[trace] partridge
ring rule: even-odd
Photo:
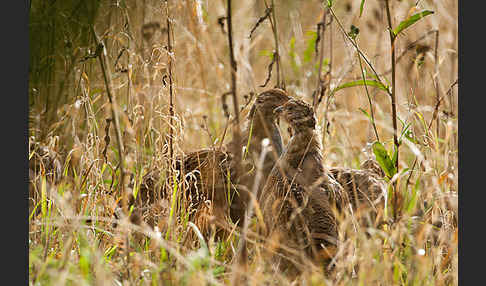
[[[177,158],[175,165],[177,179],[180,183],[179,189],[182,189],[184,198],[188,203],[189,220],[195,222],[203,234],[209,235],[210,225],[214,223],[223,228],[227,226],[226,219],[229,215],[232,221],[239,224],[243,221],[249,195],[254,183],[256,159],[263,150],[262,141],[267,138],[270,145],[261,170],[262,179],[257,189],[261,189],[274,164],[282,152],[282,141],[278,127],[277,116],[273,111],[290,99],[289,95],[283,90],[275,88],[263,92],[257,96],[244,123],[240,142],[231,141],[220,149],[201,149]],[[236,165],[234,151],[236,146],[241,146],[243,162],[239,175],[235,175]],[[168,197],[170,190],[165,190],[164,197]]]
[[[313,109],[310,105],[300,100],[290,100],[276,110],[290,126],[293,134],[288,144],[268,177],[265,185],[258,200],[262,208],[264,226],[261,232],[269,238],[274,245],[284,245],[284,247],[276,247],[288,257],[294,255],[288,249],[298,250],[294,253],[305,253],[308,258],[319,259],[325,254],[327,250],[335,248],[337,244],[337,223],[328,197],[339,197],[343,191],[340,185],[323,165],[322,144],[321,135]],[[293,258],[299,260],[298,256]]]

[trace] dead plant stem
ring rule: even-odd
[[[324,49],[325,39],[324,39],[326,23],[326,17],[328,13],[327,9],[323,13],[322,21],[322,25],[320,31],[321,35],[318,36],[321,38],[321,43],[319,63],[318,75],[316,91],[314,94],[313,99],[313,103],[314,109],[317,109],[318,105],[318,91],[322,91],[323,86],[322,88],[323,81],[321,78],[323,60],[324,56]]]
[[[389,0],[385,0],[387,16],[389,33],[390,37],[391,53],[392,75],[391,98],[392,118],[393,130],[393,137],[396,155],[395,168],[398,175],[399,172],[399,144],[397,134],[397,120],[396,97],[396,72],[395,49],[395,44],[396,36],[393,31],[389,4]],[[398,185],[396,179],[393,184],[394,190],[393,206],[394,212],[393,212],[395,222],[397,218],[398,204]]]
[[[436,93],[436,97],[437,107],[437,109],[439,105],[441,100],[440,92],[439,79],[439,61],[438,57],[439,39],[439,30],[436,30],[434,54],[434,74],[435,72],[434,79]],[[439,116],[437,116],[436,119],[436,135],[438,139],[440,135],[440,123]]]
[[[170,157],[169,166],[169,180],[171,187],[173,184],[173,178],[172,174],[173,174],[174,163],[173,140],[173,126],[174,108],[173,82],[172,67],[172,63],[173,51],[171,35],[172,31],[169,6],[169,0],[166,1],[167,25],[167,31],[168,61],[169,85],[169,139],[168,137],[169,144],[169,159]]]
[[[98,53],[98,57],[100,64],[101,69],[105,83],[107,95],[109,99],[111,110],[112,115],[115,127],[118,151],[120,161],[119,165],[120,171],[120,179],[119,184],[120,192],[122,196],[122,203],[123,213],[128,216],[128,209],[127,194],[125,194],[125,183],[124,152],[124,148],[121,133],[118,115],[118,108],[115,97],[112,94],[112,90],[111,73],[109,69],[109,65],[106,64],[106,55],[107,51],[102,40],[99,39],[94,30],[94,26],[91,26],[92,31],[97,47],[102,47],[101,51]],[[126,252],[125,250],[127,268],[126,266],[127,273],[127,277],[130,277],[129,266],[129,234],[128,232],[125,239],[126,247]]]
[[[241,162],[241,150],[240,146],[241,142],[240,126],[239,110],[238,106],[237,89],[237,80],[236,76],[237,70],[237,64],[234,56],[233,43],[232,20],[231,13],[232,9],[231,6],[232,0],[227,0],[227,16],[228,36],[229,50],[231,69],[231,92],[233,99],[233,104],[236,124],[233,135],[236,143],[234,153],[237,164],[236,163],[237,167]],[[238,173],[239,169],[238,167],[234,170]]]
[[[283,77],[283,72],[281,68],[281,62],[279,50],[278,32],[275,14],[276,7],[275,6],[274,0],[272,0],[271,7],[271,15],[269,18],[274,38],[275,48],[274,58],[275,56],[276,58],[277,82],[276,86],[280,88],[285,88],[285,83]],[[264,0],[264,3],[266,7],[266,9],[269,9],[269,7],[266,0]],[[282,75],[282,80],[281,78]]]
[[[361,58],[359,54],[357,54],[360,67],[361,74],[365,89],[369,104],[370,108],[371,123],[376,137],[377,142],[378,141],[380,141],[376,126],[375,122],[375,118],[374,113],[373,106],[370,94],[368,88],[367,83],[366,85],[366,80],[363,67]]]

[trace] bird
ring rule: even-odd
[[[322,145],[322,137],[313,108],[310,104],[298,99],[291,99],[275,110],[289,125],[292,130],[292,135],[285,149],[271,171],[258,199],[261,206],[264,225],[259,229],[261,234],[269,239],[272,245],[277,245],[276,249],[291,259],[282,260],[280,256],[270,255],[284,267],[293,265],[298,266],[296,260],[302,262],[299,256],[291,253],[306,253],[305,257],[317,262],[323,257],[327,250],[335,249],[338,243],[337,223],[328,197],[340,197],[343,190],[342,186],[337,182],[323,164]]]
[[[264,183],[274,164],[282,152],[282,141],[278,127],[277,116],[273,113],[274,109],[285,103],[290,97],[286,91],[278,88],[273,88],[260,93],[256,98],[244,123],[240,141],[236,143],[234,139],[220,149],[203,149],[192,152],[183,157],[180,164],[176,164],[176,170],[185,175],[189,180],[186,194],[196,210],[201,206],[203,208],[209,204],[212,208],[212,214],[217,224],[224,224],[225,219],[229,214],[230,220],[240,226],[243,221],[245,212],[253,182],[255,171],[256,159],[262,151],[262,142],[267,138],[271,146],[269,153],[265,158],[262,170],[263,179],[261,185]],[[236,174],[236,150],[242,150],[241,158],[243,158],[242,169],[239,174]],[[195,221],[202,221],[200,218]]]
[[[332,167],[328,169],[336,180],[343,188],[347,198],[355,209],[363,209],[368,208],[376,211],[376,207],[382,202],[386,192],[386,184],[384,180],[384,172],[374,159],[371,158],[366,160],[361,164],[360,169],[347,168],[343,167]],[[342,209],[346,206],[338,204],[338,209]]]
[[[174,168],[177,182],[187,204],[187,211],[189,215],[189,220],[194,222],[206,238],[210,236],[211,225],[217,224],[217,237],[226,233],[224,228],[228,226],[226,222],[228,217],[237,225],[242,225],[249,197],[248,192],[252,190],[256,169],[256,161],[263,149],[262,142],[268,142],[268,152],[265,157],[262,170],[262,178],[258,189],[262,187],[274,164],[282,153],[283,145],[278,126],[277,117],[273,111],[291,98],[285,90],[277,88],[273,88],[264,91],[257,95],[244,122],[239,143],[233,140],[219,148],[203,148],[175,158]],[[150,195],[151,189],[144,188],[141,196],[136,200],[131,199],[130,203],[138,202],[139,207],[148,204],[142,200],[155,197]],[[236,155],[234,151],[241,145],[242,170],[236,175]],[[161,192],[162,199],[168,199],[171,195],[171,191],[165,183]],[[148,178],[151,184],[143,184],[143,186],[152,185],[154,181],[159,181],[153,177],[161,177],[153,173]],[[150,200],[151,204],[155,200]]]

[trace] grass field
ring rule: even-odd
[[[172,193],[169,199],[154,205],[147,205],[142,218],[156,227],[123,218],[114,225],[114,214],[118,205],[126,205],[123,190],[137,194],[148,172],[159,174],[158,186],[165,184],[173,158],[200,148],[216,146],[232,139],[235,114],[232,92],[234,87],[241,119],[247,114],[254,95],[274,86],[285,87],[289,94],[310,103],[320,100],[315,110],[323,136],[325,165],[359,168],[361,162],[375,155],[372,145],[378,140],[388,155],[379,158],[387,172],[388,198],[379,214],[380,222],[365,223],[350,211],[338,217],[340,241],[332,271],[318,265],[295,277],[278,272],[262,255],[263,241],[252,239],[248,241],[248,264],[243,276],[250,285],[458,285],[458,129],[457,116],[458,40],[457,1],[344,1],[264,0],[232,1],[232,48],[237,67],[234,86],[231,77],[230,49],[228,37],[227,1],[192,0],[178,1],[133,0],[113,1],[80,0],[76,1],[32,1],[30,9],[29,134],[29,280],[31,285],[209,285],[232,284],[236,269],[233,262],[240,234],[236,227],[226,241],[201,237],[198,222],[188,221],[187,206],[181,191],[184,182],[173,182],[165,186]],[[291,137],[284,122],[280,125],[284,144]],[[98,40],[103,40],[104,49],[97,49]]]

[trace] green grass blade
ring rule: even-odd
[[[165,237],[165,238],[167,241],[171,231],[171,227],[173,219],[176,206],[178,185],[176,179],[176,178],[174,175],[173,182],[173,190],[171,200],[171,204],[168,221],[168,228]]]
[[[115,245],[111,247],[106,250],[103,256],[103,258],[104,258],[106,262],[110,262],[113,255],[118,246],[116,245]]]
[[[41,179],[41,209],[42,217],[46,217],[47,211],[47,195],[46,180],[45,176],[42,176]]]
[[[426,10],[419,13],[417,13],[409,17],[400,23],[393,31],[394,35],[396,36],[401,32],[415,23],[426,16],[430,15],[434,13],[435,12],[430,10]]]
[[[365,0],[362,0],[360,6],[360,15],[359,15],[361,18],[363,10],[364,6]]]
[[[42,202],[37,202],[39,203],[36,203],[30,215],[29,216],[29,221],[33,220],[32,219],[32,218],[36,212],[36,211],[38,207],[41,203]]]
[[[412,196],[409,202],[408,202],[406,210],[407,210],[407,213],[411,215],[415,209],[417,203],[418,195],[418,190],[420,183],[420,176],[419,176],[416,181],[412,189]]]
[[[407,133],[408,132],[411,125],[410,121],[409,123],[404,124],[404,126],[402,130],[398,140],[399,144],[401,143],[403,138]]]
[[[388,92],[388,87],[384,85],[380,82],[375,80],[355,80],[357,81],[352,81],[341,85],[332,90],[332,91],[330,95],[331,96],[337,91],[346,88],[358,86],[364,86],[364,85],[376,87],[386,92]]]
[[[394,148],[394,150],[392,158],[392,162],[393,166],[397,166],[396,165],[398,158],[398,153],[396,148]]]
[[[139,191],[140,189],[141,183],[142,185],[143,177],[142,172],[139,172],[139,175],[137,179],[136,177],[134,184],[133,193],[134,199],[136,199]]]
[[[244,154],[243,155],[243,159],[241,160],[245,160],[247,156],[249,148],[250,148],[250,144],[252,135],[253,127],[253,120],[252,118],[250,125],[250,127],[248,139]]]

